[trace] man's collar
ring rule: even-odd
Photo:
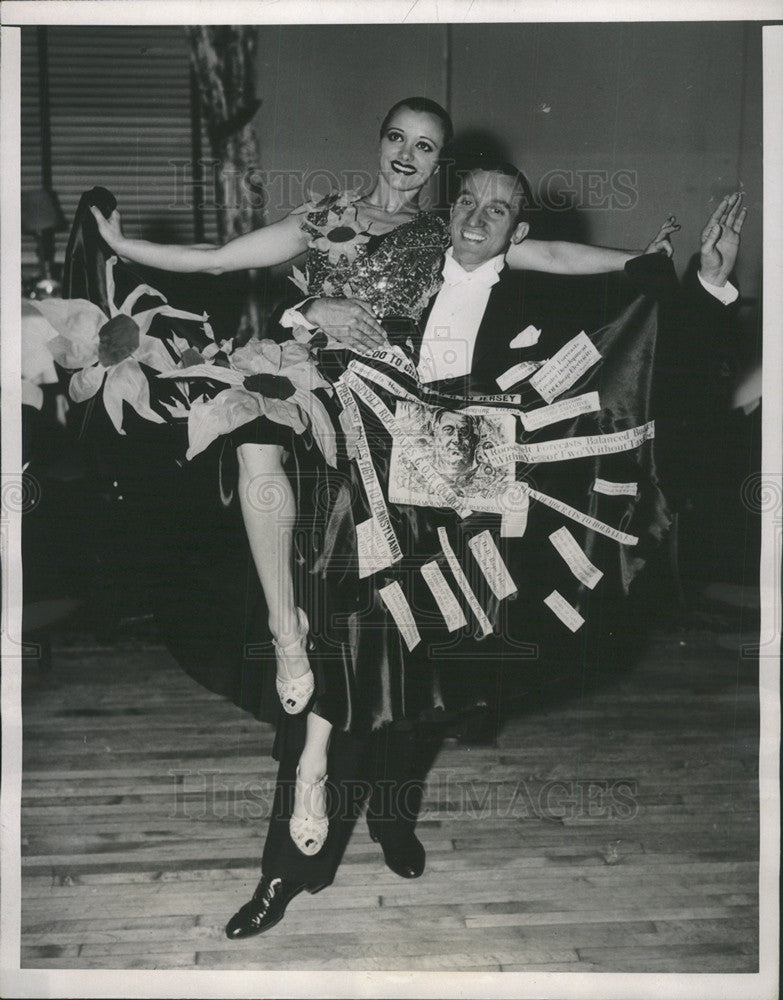
[[[492,287],[499,279],[499,275],[505,264],[505,254],[500,254],[488,260],[472,271],[465,270],[455,259],[453,253],[453,248],[449,247],[446,251],[444,260],[443,271],[444,284],[453,285],[465,283],[474,283]]]

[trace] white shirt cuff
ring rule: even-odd
[[[302,326],[306,329],[312,331],[317,329],[316,325],[307,320],[301,312],[299,312],[299,308],[307,302],[311,301],[311,297],[299,303],[295,306],[285,310],[280,319],[280,325],[284,327],[289,327]]]
[[[739,296],[738,289],[729,282],[722,286],[717,286],[705,280],[699,271],[697,273],[698,279],[705,290],[723,304],[728,305],[736,301]]]

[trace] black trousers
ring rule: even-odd
[[[269,878],[280,878],[313,888],[329,885],[333,880],[354,825],[366,802],[366,816],[371,835],[389,842],[412,833],[420,810],[425,779],[442,741],[409,724],[387,726],[362,739],[337,730],[333,731],[328,759],[328,789],[329,832],[324,846],[317,855],[309,857],[302,854],[291,840],[288,824],[293,808],[296,767],[304,745],[306,732],[306,714],[285,717],[278,732],[277,753],[280,762],[272,812],[262,858],[262,873]]]

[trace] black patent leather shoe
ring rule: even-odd
[[[385,835],[371,829],[370,834],[372,840],[380,844],[387,867],[399,877],[411,879],[420,877],[424,872],[426,860],[426,853],[424,847],[413,832],[401,835],[396,831]]]
[[[271,879],[263,875],[250,901],[241,907],[239,911],[231,918],[226,926],[226,935],[229,939],[237,940],[253,936],[264,932],[282,920],[288,903],[298,894],[305,889],[312,893],[319,891],[323,886],[311,887],[304,884],[292,883],[279,878]]]

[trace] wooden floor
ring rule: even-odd
[[[22,967],[35,968],[131,968],[714,972],[757,971],[757,691],[754,664],[739,657],[732,641],[694,630],[655,637],[638,667],[596,690],[508,723],[497,748],[470,748],[446,742],[431,773],[419,833],[429,856],[424,877],[408,883],[390,873],[360,821],[332,888],[294,899],[283,922],[264,936],[233,944],[224,937],[224,923],[255,887],[274,770],[269,754],[272,731],[194,684],[158,646],[56,649],[49,674],[27,666],[24,688]]]

